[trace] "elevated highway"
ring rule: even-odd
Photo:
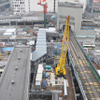
[[[1,77],[0,78],[0,100],[29,100],[29,88],[30,84],[29,86],[30,82],[29,84],[30,80],[30,47],[28,46],[19,46],[15,47],[10,57],[6,67]]]
[[[93,68],[93,67],[89,61],[86,57],[81,48],[77,42],[75,37],[74,36],[72,32],[70,34],[69,45],[69,49],[70,55],[69,53],[70,59],[70,61],[73,67],[75,75],[77,79],[81,92],[83,96],[84,100],[100,100],[100,78],[96,72]]]
[[[0,3],[0,7],[7,6],[5,5],[10,5],[10,2],[6,2],[1,4]]]
[[[2,3],[0,4],[0,13],[1,13],[10,7],[10,2],[5,2],[5,3]],[[1,15],[1,14],[0,14]]]

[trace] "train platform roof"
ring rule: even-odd
[[[39,29],[39,31],[37,37],[36,49],[37,50],[32,53],[32,59],[31,57],[32,61],[36,61],[37,60],[43,56],[46,55],[47,51],[46,38],[46,29],[41,29],[43,28]]]

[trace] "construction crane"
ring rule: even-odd
[[[65,66],[66,62],[66,58],[68,46],[69,38],[69,24],[70,16],[67,16],[67,18],[64,31],[62,43],[62,47],[61,51],[59,64],[57,64],[55,68],[56,74],[58,76],[62,76],[60,75],[65,76],[66,74],[66,70]]]
[[[45,0],[40,1],[42,0],[40,0],[38,4],[39,5],[43,6],[44,10],[43,12],[44,14],[44,28],[46,28],[46,19],[47,7],[47,1]]]

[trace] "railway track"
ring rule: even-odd
[[[78,73],[82,83],[84,89],[87,97],[89,100],[100,100],[100,85],[94,75],[85,57],[79,47],[75,39],[75,38],[72,33],[70,33],[69,48],[69,50],[73,58],[75,63],[75,67]]]

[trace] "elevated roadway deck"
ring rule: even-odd
[[[4,2],[6,3],[1,3],[0,6],[1,7],[5,6],[9,4],[10,6],[10,2]]]
[[[82,93],[84,98],[84,100],[100,100],[100,85],[98,81],[97,80],[97,79],[93,73],[93,71],[92,71],[88,61],[87,60],[82,51],[77,43],[77,42],[73,34],[71,32],[70,34],[69,45],[69,49],[71,61],[73,63],[74,69],[74,70],[77,74],[76,76],[79,78],[77,79]]]
[[[29,84],[30,80],[29,82],[30,78],[30,47],[26,46],[18,46],[16,47],[15,47],[10,57],[6,67],[3,74],[2,75],[0,79],[0,100],[29,100]]]

